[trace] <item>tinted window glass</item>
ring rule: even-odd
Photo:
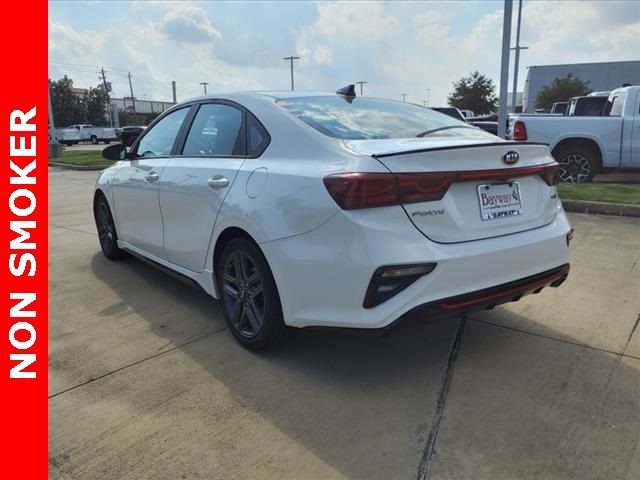
[[[242,122],[242,112],[238,109],[224,104],[205,104],[200,107],[191,127],[183,151],[183,155],[196,156],[206,156],[211,155],[228,156],[241,154],[239,138]]]
[[[490,135],[465,123],[430,109],[408,103],[358,97],[350,100],[340,96],[319,96],[317,97],[303,97],[278,100],[278,104],[309,125],[328,136],[344,139],[375,139],[416,137],[436,129],[447,128],[432,135],[453,136],[470,135],[483,137]]]
[[[252,114],[248,114],[248,155],[260,155],[267,145],[269,141],[269,136],[264,128]]]
[[[170,155],[174,142],[182,124],[189,110],[189,106],[175,111],[169,114],[163,118],[148,131],[140,141],[137,151],[138,156],[146,157],[163,156]]]

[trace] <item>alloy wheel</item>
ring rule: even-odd
[[[584,156],[580,154],[568,154],[559,164],[559,168],[558,172],[561,182],[566,183],[582,183],[588,180],[591,173],[591,165],[588,159]]]
[[[262,278],[254,262],[245,252],[236,251],[228,258],[223,271],[223,295],[225,304],[233,326],[241,335],[247,338],[253,338],[259,333],[264,323],[265,309],[265,302]]]
[[[103,247],[106,251],[110,251],[114,245],[114,230],[110,215],[109,209],[107,203],[103,200],[98,203],[96,215],[99,239]]]

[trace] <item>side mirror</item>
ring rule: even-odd
[[[126,147],[122,144],[115,144],[110,146],[109,146],[102,150],[102,155],[104,159],[115,161],[119,161],[127,159],[127,154]]]

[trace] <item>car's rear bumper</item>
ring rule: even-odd
[[[455,314],[512,300],[566,277],[569,260],[567,238],[571,227],[559,203],[558,214],[550,224],[528,231],[486,239],[453,244],[441,244],[430,241],[413,226],[400,206],[357,211],[340,211],[321,226],[308,233],[260,244],[273,272],[282,302],[285,322],[295,327],[322,326],[364,328],[385,328],[410,311],[425,308],[425,314]],[[389,299],[373,308],[363,308],[367,288],[376,269],[388,265],[418,264],[428,262],[438,263],[435,269]]]
[[[501,304],[516,301],[527,295],[540,293],[547,286],[558,287],[567,279],[570,268],[569,263],[542,273],[493,287],[434,301],[415,307],[408,314],[417,313],[430,316],[450,316],[482,310],[489,310]]]

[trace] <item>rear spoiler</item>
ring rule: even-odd
[[[474,144],[469,144],[450,146],[436,147],[419,149],[387,153],[371,155],[375,158],[382,158],[394,156],[412,154],[436,151],[470,148],[475,148],[493,146],[508,146],[512,145],[517,146],[528,145],[549,146],[549,144],[542,142],[526,142],[504,141],[502,142],[497,142]]]

